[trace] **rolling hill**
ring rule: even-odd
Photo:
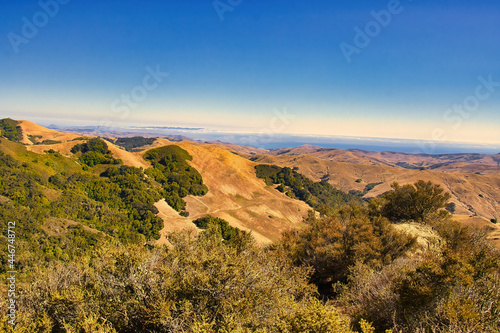
[[[161,242],[165,242],[164,233],[186,227],[195,228],[192,221],[207,214],[227,220],[232,226],[251,231],[259,242],[268,243],[278,240],[284,230],[300,227],[310,207],[303,202],[288,197],[255,176],[255,166],[262,163],[293,167],[299,172],[315,181],[326,180],[335,187],[346,192],[355,191],[364,192],[364,198],[376,197],[390,190],[390,184],[395,181],[401,184],[413,183],[420,179],[439,184],[452,195],[452,202],[456,203],[455,214],[462,215],[461,220],[489,225],[488,231],[498,237],[498,228],[489,222],[490,219],[498,219],[500,210],[500,155],[457,154],[453,155],[434,155],[330,149],[312,146],[306,146],[272,151],[226,144],[220,142],[204,143],[185,140],[175,142],[160,138],[140,152],[129,152],[107,140],[106,142],[114,158],[122,160],[124,165],[147,169],[152,165],[142,157],[146,149],[175,144],[187,151],[194,158],[188,163],[199,172],[209,190],[205,196],[185,196],[187,217],[182,217],[163,200],[155,204],[159,211],[158,216],[164,220]],[[65,156],[71,156],[71,148],[85,139],[81,135],[70,133],[61,133],[24,120],[19,122],[23,132],[21,141],[29,151],[42,154],[51,149]],[[473,215],[476,219],[465,219]]]
[[[301,226],[303,219],[311,208],[303,202],[287,197],[272,187],[266,185],[263,180],[256,177],[254,168],[256,163],[236,154],[232,153],[224,146],[216,144],[208,144],[189,141],[173,142],[166,139],[159,139],[146,148],[160,147],[174,143],[187,151],[194,158],[190,163],[202,176],[205,183],[209,189],[208,194],[202,197],[188,196],[184,199],[187,204],[186,209],[190,214],[188,218],[182,216],[166,204],[164,200],[157,202],[155,206],[159,209],[158,216],[164,220],[164,229],[160,232],[162,236],[160,242],[165,242],[164,233],[181,229],[185,227],[195,228],[192,221],[207,214],[227,220],[232,226],[252,232],[253,236],[261,243],[270,243],[279,239],[283,231]],[[22,121],[23,137],[30,135],[41,135],[43,140],[62,141],[54,144],[36,144],[25,142],[28,150],[40,154],[52,149],[66,156],[71,156],[70,150],[73,146],[84,141],[78,140],[79,135],[73,134],[65,134],[52,130],[44,128],[28,121]],[[107,140],[108,149],[112,152],[114,158],[121,159],[125,165],[146,169],[152,165],[143,159],[144,152],[129,152]]]
[[[298,168],[299,172],[314,180],[326,180],[334,186],[347,192],[352,190],[362,191],[369,185],[374,187],[365,194],[365,198],[370,198],[378,196],[390,190],[390,183],[397,182],[401,184],[413,183],[421,179],[439,184],[452,195],[452,200],[456,205],[456,214],[477,215],[489,219],[498,218],[500,214],[500,168],[497,163],[498,155],[459,154],[451,155],[435,155],[411,154],[388,152],[366,152],[319,148],[311,146],[304,146],[296,148],[275,150],[264,154],[247,156],[255,162],[273,164]]]

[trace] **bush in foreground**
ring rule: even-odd
[[[419,221],[424,221],[432,219],[438,216],[444,216],[449,213],[442,208],[447,207],[451,196],[449,193],[445,193],[443,188],[439,185],[421,180],[413,184],[399,185],[396,181],[391,185],[392,191],[385,193],[381,199],[372,200],[370,207],[373,214],[377,215],[381,215],[392,221],[406,221],[410,220]]]
[[[92,254],[66,265],[56,264],[48,269],[39,271],[35,280],[24,290],[19,302],[18,324],[16,332],[35,331],[60,332],[227,332],[351,332],[347,320],[332,307],[317,300],[314,296],[314,289],[307,281],[309,269],[294,267],[285,259],[255,246],[250,243],[243,249],[238,250],[224,243],[215,228],[209,228],[198,236],[193,233],[174,234],[170,238],[173,248],[147,248],[137,245],[124,246],[111,243],[104,244]],[[9,326],[4,319],[0,328],[9,333]]]

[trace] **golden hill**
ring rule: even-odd
[[[254,167],[255,163],[228,151],[219,145],[194,143],[187,141],[181,141],[178,145],[190,153],[194,160],[189,163],[202,175],[204,182],[209,189],[208,193],[202,197],[189,196],[185,198],[187,211],[191,214],[186,222],[190,221],[208,214],[227,220],[232,226],[251,231],[256,239],[263,243],[276,241],[284,230],[300,226],[310,207],[303,202],[289,198],[277,190],[266,185],[263,180],[256,177]],[[168,220],[165,227],[169,229]]]
[[[470,215],[476,214],[489,219],[499,217],[500,207],[500,172],[484,174],[479,174],[463,172],[449,172],[429,170],[413,170],[385,165],[379,165],[359,163],[339,162],[306,155],[283,155],[279,156],[269,155],[263,155],[256,159],[256,162],[274,164],[281,166],[297,167],[299,172],[314,180],[327,179],[329,183],[344,191],[356,190],[363,191],[366,186],[371,183],[380,183],[364,196],[368,198],[375,197],[389,191],[391,183],[396,182],[401,184],[414,183],[419,180],[431,181],[441,186],[452,195],[452,200],[456,205],[456,213]]]
[[[19,125],[21,126],[23,133],[23,137],[21,142],[28,145],[32,145],[34,143],[29,139],[28,135],[34,136],[35,142],[42,142],[45,140],[49,140],[65,142],[82,136],[77,134],[71,133],[64,133],[49,129],[29,121],[23,120],[19,120]]]
[[[314,180],[326,179],[334,186],[347,192],[353,190],[363,191],[369,183],[381,183],[366,193],[365,198],[375,197],[391,189],[390,184],[395,181],[401,184],[413,183],[421,179],[439,184],[452,195],[452,200],[456,205],[456,214],[468,216],[478,215],[490,224],[489,219],[499,217],[500,205],[500,155],[457,154],[453,155],[430,155],[331,149],[309,146],[269,151],[219,143],[202,143],[185,140],[176,143],[166,139],[157,139],[149,148],[172,144],[179,145],[193,156],[192,166],[198,170],[209,189],[208,194],[202,197],[186,197],[189,218],[181,217],[163,201],[156,204],[165,223],[163,233],[186,227],[194,227],[192,220],[208,214],[227,220],[232,226],[251,231],[260,242],[267,243],[277,240],[284,230],[300,226],[302,219],[310,208],[305,203],[291,199],[275,189],[265,185],[264,181],[256,177],[254,168],[259,162],[298,168],[298,172]],[[24,140],[30,135],[41,136],[38,140],[54,140],[62,143],[46,145],[33,145],[31,141],[26,142],[29,150],[39,153],[52,149],[70,156],[70,148],[82,141],[72,141],[81,135],[56,132],[27,121],[21,121]],[[151,165],[142,158],[143,152],[132,153],[107,141],[114,156],[130,166],[147,168]]]
[[[155,205],[160,211],[159,215],[165,222],[160,242],[165,243],[164,233],[186,228],[195,228],[193,220],[208,214],[225,219],[233,226],[244,230],[251,231],[256,240],[262,243],[269,243],[278,240],[283,231],[301,226],[303,219],[310,208],[307,204],[290,198],[273,188],[266,185],[263,180],[256,177],[254,167],[257,164],[228,151],[226,147],[216,144],[204,144],[185,140],[181,142],[172,142],[166,139],[157,139],[151,147],[157,147],[172,144],[177,144],[193,156],[193,161],[189,163],[200,172],[209,190],[208,194],[202,197],[189,196],[185,198],[187,205],[186,210],[190,213],[189,218],[182,217],[163,200]],[[45,145],[41,144],[33,145],[30,140],[29,150],[41,154],[50,149],[57,151],[64,155],[70,155],[70,151],[73,146],[84,141],[72,141],[80,135],[62,133],[28,122],[23,121],[23,135],[42,135],[43,140],[67,141],[61,143]],[[121,159],[125,165],[146,168],[152,166],[142,158],[144,152],[129,152],[106,140],[109,149],[112,153],[114,158]]]

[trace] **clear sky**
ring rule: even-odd
[[[105,122],[117,125],[194,126],[220,130],[248,132],[258,131],[314,135],[338,135],[488,143],[500,144],[500,3],[496,0],[472,1],[457,0],[345,1],[320,0],[306,1],[219,0],[149,1],[18,0],[0,2],[0,116],[32,120],[42,123],[96,125]]]

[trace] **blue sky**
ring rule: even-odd
[[[341,135],[500,144],[500,5],[497,0],[473,1],[428,1],[424,0],[380,1],[263,1],[259,0],[181,1],[144,1],[21,0],[1,3],[0,10],[0,115],[44,123],[91,125],[104,123],[116,125],[196,126],[216,130],[250,132],[273,132],[310,135]],[[358,49],[346,59],[340,45],[349,45]],[[366,34],[361,44],[354,41],[359,30]],[[27,21],[39,31],[33,36],[25,26]],[[373,12],[385,19],[383,24],[376,22]],[[150,71],[164,73],[156,81]],[[286,114],[285,121],[276,114]]]

